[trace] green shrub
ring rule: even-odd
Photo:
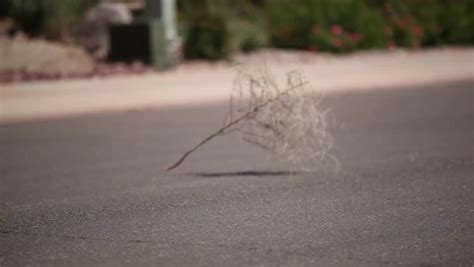
[[[474,43],[474,0],[198,0],[178,0],[179,21],[184,39],[184,53],[187,58],[199,58],[216,59],[227,58],[236,52],[247,52],[269,45],[277,47],[338,52],[348,52],[359,49],[394,47],[422,47],[449,44],[469,45]],[[78,21],[83,15],[87,8],[99,0],[0,0],[0,16],[11,16],[21,29],[34,36],[40,36],[61,41],[70,40]]]
[[[11,9],[11,5],[10,1],[0,1],[0,18],[6,17],[8,16]]]
[[[178,1],[179,17],[185,38],[184,49],[184,54],[187,59],[202,58],[214,60],[225,58],[229,58],[231,54],[242,51],[246,52],[254,50],[267,45],[267,36],[265,22],[260,6],[263,4],[255,0],[242,0],[238,1],[226,0],[210,0],[204,1],[186,0]]]
[[[184,49],[184,56],[191,59],[200,58],[204,58],[213,60],[223,58],[227,58],[230,54],[230,39],[229,24],[227,18],[229,14],[229,10],[225,6],[223,1],[216,0],[212,1],[204,1],[205,3],[193,1],[180,1],[180,17],[183,25],[185,38]]]
[[[252,21],[240,19],[237,19],[230,22],[230,31],[231,35],[230,42],[230,46],[231,52],[250,52],[266,46],[268,42],[268,36],[266,28],[264,21],[260,20],[256,20]]]
[[[337,52],[348,52],[360,49],[395,47],[422,47],[449,44],[474,44],[474,0],[266,0],[210,0],[204,1],[182,0],[178,2],[182,11],[187,4],[193,6],[183,17],[187,28],[186,48],[188,57],[201,57],[214,59],[226,57],[235,52],[242,51],[251,51],[269,44],[276,47]],[[201,14],[197,19],[195,14]]]
[[[50,39],[63,40],[70,38],[75,26],[88,7],[98,1],[96,0],[0,0],[4,1],[4,5],[6,9],[3,13],[7,16],[12,17],[19,26],[26,32],[34,36],[42,36]]]
[[[275,0],[268,3],[267,8],[272,42],[276,47],[319,50],[338,52],[351,51],[358,48],[384,47],[386,41],[384,33],[384,22],[382,16],[377,12],[369,7],[360,0],[321,0],[317,1],[305,0]]]
[[[204,15],[194,17],[190,22],[189,28],[187,30],[186,38],[184,46],[184,54],[186,58],[194,59],[197,58],[204,58],[214,60],[228,57],[230,53],[229,45],[229,30],[228,23],[223,16],[215,14],[202,14]]]
[[[350,52],[358,49],[404,47],[423,47],[447,44],[474,44],[474,0],[265,0],[182,0],[178,2],[181,11],[186,10],[181,17],[188,34],[185,35],[185,54],[189,57],[218,59],[240,51],[250,51],[269,45],[277,47],[337,52]]]
[[[443,44],[470,44],[474,43],[474,35],[472,30],[474,26],[474,18],[472,15],[474,11],[474,1],[469,0],[385,0],[366,0],[383,13],[387,26],[387,36],[390,45],[408,47],[431,46]]]
[[[448,44],[474,44],[474,1],[470,0],[461,1],[447,1],[444,11],[439,13],[440,35],[441,41]]]
[[[474,1],[470,0],[292,0],[275,0],[267,2],[268,17],[270,22],[272,44],[278,47],[342,52],[351,51],[355,49],[390,47],[417,47],[447,44],[474,44]]]
[[[386,32],[389,46],[416,47],[431,45],[435,45],[440,42],[437,37],[439,29],[438,20],[438,16],[440,9],[437,1],[432,1],[428,4],[424,1],[412,1],[400,0],[396,1],[392,0],[381,1],[382,5],[382,11],[387,25]]]

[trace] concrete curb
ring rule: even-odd
[[[0,85],[0,124],[49,119],[105,112],[121,111],[146,107],[163,108],[202,105],[227,100],[235,72],[233,64],[219,63],[214,64],[199,62],[197,63],[186,63],[171,71],[133,76],[125,76],[77,80],[46,81]],[[265,64],[273,71],[275,77],[284,77],[284,73],[290,70],[300,70],[317,90],[326,93],[380,89],[425,85],[461,81],[474,82],[474,48],[445,48],[422,51],[362,52],[346,56],[342,56],[291,51],[267,50],[248,56],[237,57],[235,62]]]

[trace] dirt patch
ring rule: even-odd
[[[27,81],[46,80],[55,80],[69,78],[80,78],[103,77],[128,74],[140,74],[157,71],[152,67],[139,62],[127,63],[110,63],[98,62],[81,48],[50,42],[43,40],[16,40],[4,38],[0,38],[0,79],[0,83],[7,83]]]
[[[30,76],[40,78],[57,77],[80,76],[86,75],[92,73],[95,69],[95,61],[84,51],[78,47],[60,44],[43,40],[28,40],[4,38],[0,38],[0,72],[0,80],[19,79]]]

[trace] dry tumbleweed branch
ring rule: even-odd
[[[323,110],[321,106],[321,96],[315,93],[299,73],[294,71],[288,73],[285,87],[281,88],[266,68],[247,67],[239,67],[230,99],[229,111],[222,127],[189,150],[175,163],[165,170],[169,171],[177,167],[192,153],[215,137],[233,132],[239,133],[245,141],[256,145],[270,152],[279,158],[304,168],[312,169],[316,166],[326,166],[331,163],[337,169],[339,164],[337,160],[331,153],[333,146],[333,139],[329,131],[327,119],[328,110]]]

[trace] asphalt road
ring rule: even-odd
[[[276,266],[430,264],[473,266],[474,262],[474,83],[459,83],[428,87],[328,95],[324,103],[333,110],[333,127],[337,148],[336,153],[344,169],[338,172],[290,172],[298,170],[273,160],[260,150],[231,136],[221,137],[194,154],[176,171],[167,174],[161,170],[186,150],[221,124],[226,106],[218,106],[169,110],[142,110],[49,121],[4,125],[0,126],[0,266],[41,265],[162,265],[231,266],[254,265]]]

